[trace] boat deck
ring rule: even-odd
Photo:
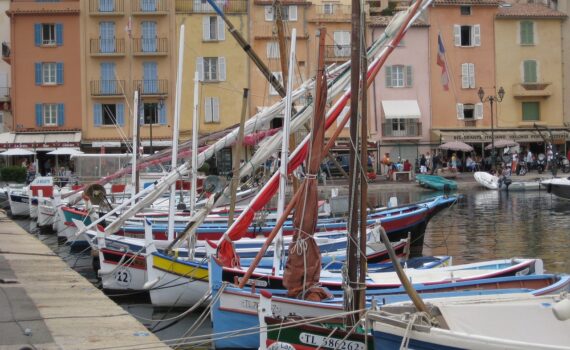
[[[45,245],[14,222],[6,217],[5,213],[0,212],[0,349],[22,349],[26,348],[57,349],[145,348],[160,349],[170,349],[127,312],[106,296],[83,277],[74,271]]]

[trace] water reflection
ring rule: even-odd
[[[570,201],[565,201],[542,192],[525,192],[511,193],[492,191],[476,191],[467,194],[455,205],[432,219],[426,231],[424,255],[435,255],[442,254],[454,256],[454,263],[474,262],[479,260],[514,257],[538,257],[543,259],[546,269],[551,272],[570,272]],[[398,194],[398,198],[408,198],[412,200],[419,200],[421,196],[415,197],[413,193]],[[383,198],[384,194],[372,194],[372,197]]]

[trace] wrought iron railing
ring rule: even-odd
[[[123,95],[125,84],[125,80],[93,80],[90,82],[91,92],[91,96],[119,96]]]
[[[95,15],[120,15],[124,14],[124,0],[89,0],[89,8],[90,14]]]
[[[422,132],[422,123],[414,120],[394,119],[382,123],[382,135],[385,137],[417,137],[421,136]]]
[[[350,58],[351,54],[351,46],[349,45],[325,45],[325,59],[330,60],[346,60]]]
[[[110,38],[106,39],[91,39],[90,44],[90,50],[91,54],[104,55],[121,55],[125,53],[125,39],[119,38]]]
[[[157,80],[133,80],[133,90],[139,89],[141,96],[148,95],[166,95],[168,92],[168,80],[164,79],[159,79]]]
[[[154,14],[164,14],[168,12],[169,8],[168,4],[169,4],[168,0],[132,0],[132,4],[133,8],[132,9],[134,14],[143,14],[147,15]]]
[[[176,13],[214,13],[214,10],[209,3],[205,0],[176,0],[176,4],[175,7]],[[226,14],[247,13],[247,0],[215,0],[215,2]]]
[[[168,38],[133,38],[133,52],[140,55],[143,54],[168,54]]]

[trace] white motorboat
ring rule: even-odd
[[[548,193],[551,193],[559,197],[566,199],[570,199],[570,177],[568,178],[555,178],[542,181],[541,185],[545,188]]]

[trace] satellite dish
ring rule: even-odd
[[[106,193],[105,189],[102,185],[96,184],[91,184],[85,188],[84,193],[90,200],[93,204],[98,205],[107,205]]]
[[[218,176],[212,175],[211,175],[206,178],[204,182],[203,189],[205,192],[214,193],[222,192],[225,187],[225,179]]]

